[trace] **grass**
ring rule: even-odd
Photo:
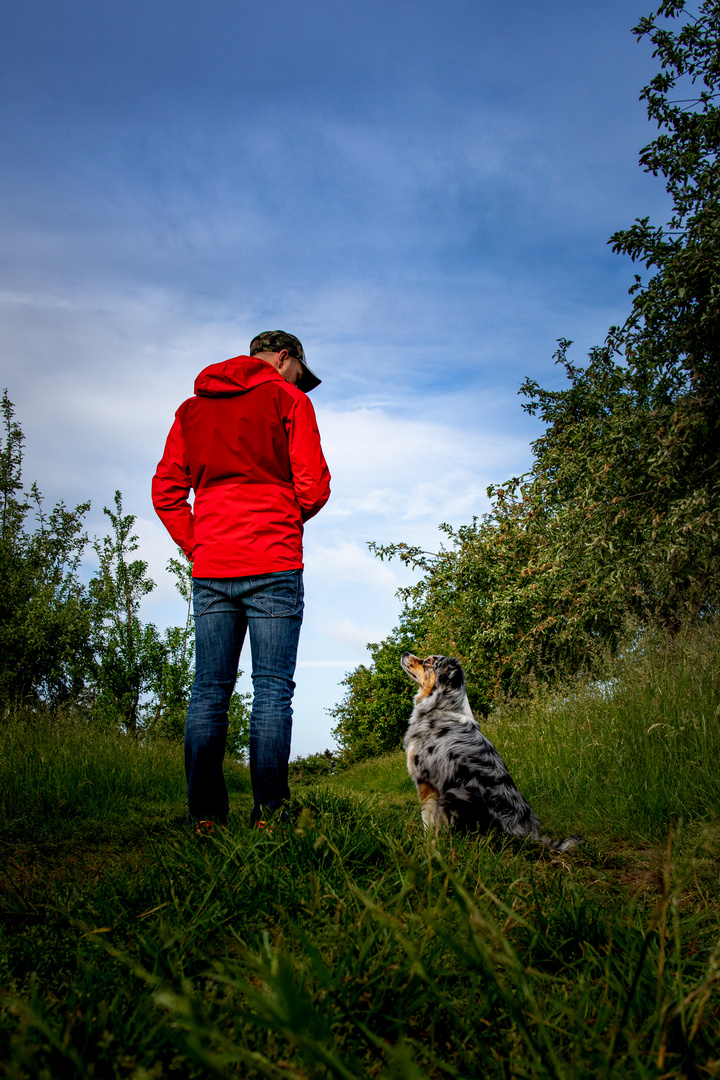
[[[251,802],[247,771],[238,765],[228,769],[234,818],[217,839],[199,846],[185,828],[180,750],[159,744],[145,746],[74,723],[9,722],[0,734],[0,771],[3,937],[1,966],[0,1073],[10,1077],[205,1078],[447,1078],[704,1077],[720,1075],[720,831],[717,826],[718,640],[710,633],[620,660],[601,689],[586,688],[504,711],[485,728],[506,756],[517,782],[555,835],[582,828],[586,845],[564,856],[490,838],[442,837],[435,845],[425,839],[401,752],[356,766],[319,784],[295,786],[292,826],[265,835],[243,824]]]
[[[76,716],[60,717],[22,713],[6,721],[0,732],[0,842],[42,837],[56,841],[77,838],[78,830],[84,835],[108,835],[147,825],[177,827],[187,816],[182,744],[160,740],[144,745],[131,736],[99,728]],[[251,791],[248,771],[236,762],[226,762],[226,777],[230,792],[241,794]]]
[[[720,793],[716,764],[720,758],[720,635],[715,627],[704,627],[670,640],[649,634],[641,646],[618,657],[609,666],[605,681],[544,695],[502,711],[483,725],[485,732],[507,758],[518,786],[529,795],[539,815],[590,833],[613,831],[619,836],[636,839],[665,837],[673,819],[712,824],[720,818]]]

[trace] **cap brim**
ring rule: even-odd
[[[306,393],[308,393],[321,384],[321,379],[317,377],[303,361],[300,361],[303,371],[303,375],[297,386]]]

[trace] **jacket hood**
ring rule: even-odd
[[[279,380],[287,385],[286,381],[272,365],[256,357],[241,355],[207,367],[200,372],[195,381],[194,390],[196,395],[214,397],[236,395],[247,391],[266,382]]]

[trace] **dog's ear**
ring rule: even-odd
[[[436,678],[439,685],[447,687],[454,690],[459,690],[464,686],[465,680],[463,671],[461,666],[456,659],[447,657],[438,657],[435,663]]]

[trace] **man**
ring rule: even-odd
[[[174,540],[193,563],[193,601],[196,643],[196,670],[186,724],[185,759],[190,814],[199,830],[212,831],[212,822],[224,823],[228,812],[228,797],[222,769],[227,730],[227,715],[245,632],[249,628],[252,659],[253,701],[250,734],[250,764],[254,801],[250,823],[261,822],[278,810],[289,794],[288,776],[295,664],[303,610],[302,549],[303,523],[316,514],[328,500],[330,475],[323,456],[313,408],[306,394],[321,382],[307,366],[300,340],[282,331],[269,331],[254,337],[248,354],[205,368],[195,381],[195,395],[179,407],[152,485],[154,507]],[[193,508],[187,502],[191,487],[194,492]]]

